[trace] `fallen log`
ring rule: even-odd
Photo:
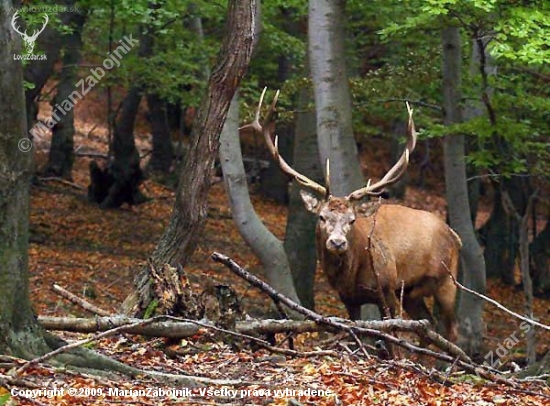
[[[66,331],[84,333],[92,333],[104,331],[117,327],[139,323],[141,319],[118,315],[113,316],[89,318],[39,316],[38,320],[46,330]],[[238,321],[235,329],[238,333],[250,335],[258,334],[299,333],[327,331],[333,331],[338,330],[328,325],[312,321],[280,320],[266,319],[261,320],[255,319],[250,319],[242,321]],[[126,333],[151,337],[184,338],[197,334],[204,324],[173,317],[169,319],[145,325],[139,325],[124,331]],[[353,322],[343,319],[334,318],[333,320],[347,324],[351,327],[367,328],[387,332],[396,332],[413,331],[424,326],[422,321],[404,320],[397,319],[380,321],[357,321]]]

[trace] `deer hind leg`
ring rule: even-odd
[[[400,313],[401,305],[399,300],[396,295],[395,290],[391,287],[386,289],[384,293],[385,304],[388,308],[390,318],[397,318]],[[386,310],[383,305],[379,305],[379,307],[382,318],[386,318],[387,314]]]
[[[435,327],[435,321],[432,314],[429,310],[426,305],[423,297],[411,297],[406,295],[403,301],[403,305],[405,310],[410,317],[415,320],[428,319]]]
[[[444,326],[445,336],[450,342],[456,342],[458,335],[458,327],[455,314],[455,301],[457,288],[451,278],[445,277],[440,285],[435,292],[434,297],[435,301],[439,307],[440,319],[440,325]]]

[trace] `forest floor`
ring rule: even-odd
[[[115,392],[119,390],[175,389],[147,378],[135,379],[103,377],[42,365],[28,369],[24,378],[36,382],[38,388],[65,388],[64,392],[51,398],[41,396],[31,401],[18,396],[15,404],[80,405],[126,404],[130,405],[225,404],[243,405],[258,404],[287,405],[291,398],[310,405],[550,405],[550,390],[535,383],[524,383],[514,388],[477,379],[466,383],[466,374],[449,373],[443,383],[430,367],[413,362],[417,358],[404,352],[401,360],[382,361],[375,358],[368,359],[347,353],[340,347],[341,356],[287,357],[249,349],[236,351],[204,331],[201,335],[178,342],[178,356],[164,351],[166,341],[124,334],[98,340],[90,347],[129,365],[145,369],[219,379],[240,379],[246,382],[236,387],[209,387],[213,392],[194,391],[186,398],[154,397],[155,392],[147,393]],[[85,188],[88,183],[88,158],[78,158],[75,164],[74,185],[51,180],[39,182],[31,188],[30,294],[36,313],[45,316],[94,317],[54,293],[51,287],[56,284],[115,314],[132,286],[133,277],[146,263],[169,220],[175,191],[149,180],[143,184],[143,192],[152,199],[143,205],[104,211],[87,202]],[[222,182],[211,187],[208,220],[199,244],[186,269],[196,291],[201,292],[206,283],[231,285],[241,296],[245,310],[256,316],[265,314],[271,303],[267,298],[210,258],[214,250],[227,255],[256,275],[263,275],[259,263],[240,236],[233,222]],[[520,321],[486,303],[485,310],[486,332],[484,338],[487,350],[495,349],[515,332],[521,336]],[[252,193],[253,204],[261,219],[278,238],[284,237],[287,208]],[[433,211],[445,217],[445,201],[433,190],[442,190],[441,184],[426,188],[409,187],[404,204]],[[320,314],[345,316],[344,308],[326,282],[321,272],[317,272],[316,309]],[[489,280],[487,294],[516,312],[523,313],[524,299],[522,290]],[[294,342],[299,351],[312,350],[326,344],[329,334],[302,334]],[[90,136],[90,128],[81,128],[80,150],[105,152],[104,137]],[[512,361],[522,365],[525,357],[525,341],[521,340],[503,356],[504,370],[510,370]],[[543,323],[550,324],[548,300],[536,299],[534,313]],[[549,335],[538,331],[538,356],[546,353]],[[70,333],[55,333],[71,342],[89,336]],[[45,155],[37,145],[37,170],[44,163]],[[327,390],[329,396],[315,396],[305,390]],[[146,135],[137,137],[146,148]],[[274,391],[297,390],[291,394]]]

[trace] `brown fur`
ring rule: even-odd
[[[361,214],[348,199],[331,197],[322,202],[304,192],[303,197],[309,210],[317,213],[320,217],[316,232],[316,242],[319,261],[332,287],[336,289],[351,318],[356,320],[360,315],[360,305],[368,303],[380,304],[374,267],[379,275],[379,282],[384,292],[385,300],[393,316],[399,308],[398,296],[403,281],[405,291],[403,305],[409,316],[415,319],[426,318],[434,321],[424,302],[424,297],[433,296],[440,309],[441,320],[449,340],[455,341],[457,337],[457,325],[454,309],[456,288],[447,271],[457,276],[461,243],[456,233],[442,220],[428,212],[397,205],[382,205],[368,215]]]

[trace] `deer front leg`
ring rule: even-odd
[[[344,304],[347,310],[350,320],[354,321],[355,320],[360,320],[361,318],[361,306],[344,302]]]

